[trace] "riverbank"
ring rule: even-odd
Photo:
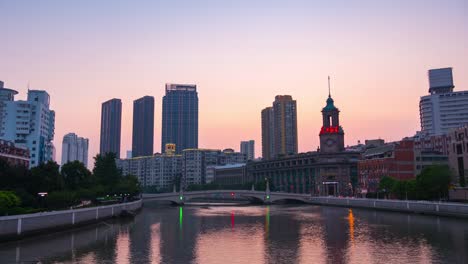
[[[312,197],[308,203],[318,205],[335,206],[357,208],[364,208],[376,210],[392,211],[408,213],[414,213],[431,215],[442,216],[447,216],[468,218],[468,204],[422,201],[385,200],[375,199],[349,198],[325,197]]]
[[[142,204],[142,200],[132,202],[116,204],[79,209],[68,210],[47,212],[43,212],[31,214],[7,216],[0,217],[0,241],[5,241],[19,239],[28,236],[60,230],[68,229],[103,220],[109,218],[119,216],[124,212],[140,210]]]

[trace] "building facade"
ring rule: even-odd
[[[456,129],[452,129],[447,135],[448,155],[449,165],[453,173],[453,178],[451,182],[458,186],[463,187],[468,186],[468,127],[467,125]]]
[[[297,154],[298,152],[297,120],[297,113],[296,100],[293,100],[290,95],[277,95],[273,103],[274,125],[274,156],[279,156]]]
[[[133,123],[132,146],[132,157],[147,156],[153,155],[154,133],[154,97],[149,96],[145,96],[141,98],[134,101],[133,108]]]
[[[214,149],[187,149],[183,151],[182,157],[183,161],[182,163],[183,169],[182,168],[183,182],[185,183],[185,187],[192,185],[206,184],[213,181],[213,174],[210,167],[223,165],[243,163],[247,161],[246,155],[239,152],[235,152],[231,149],[220,150]]]
[[[268,107],[262,110],[261,114],[262,124],[262,153],[263,159],[269,159],[281,156],[297,154],[298,150],[297,123],[297,110],[296,101],[292,99],[292,96],[288,95],[277,95],[272,107]]]
[[[151,156],[142,156],[134,158],[116,160],[117,167],[121,169],[124,175],[133,175],[137,177],[142,187],[155,187],[159,190],[172,190],[173,186],[182,174],[182,155],[174,155],[158,154]]]
[[[6,161],[9,165],[14,166],[18,166],[29,167],[30,158],[29,151],[27,148],[23,147],[23,148],[15,146],[13,142],[6,141],[4,140],[0,140],[0,159],[2,159]]]
[[[161,152],[164,152],[166,144],[171,143],[176,145],[176,151],[178,155],[184,150],[198,148],[198,97],[196,85],[166,84],[166,93],[163,99],[162,122],[162,133]]]
[[[429,91],[430,95],[422,96],[419,103],[420,113],[421,131],[431,135],[440,135],[448,133],[450,129],[461,127],[465,124],[468,124],[468,91],[453,92],[454,87],[452,73],[452,68],[444,68],[442,69],[434,69],[429,71],[429,80],[430,86]]]
[[[250,140],[248,141],[241,141],[240,148],[240,152],[246,155],[247,156],[247,160],[254,160],[255,158],[255,142],[254,140]]]
[[[46,91],[40,90],[28,90],[27,101],[15,101],[14,96],[18,93],[14,90],[10,89],[4,87],[4,83],[0,81],[0,139],[12,142],[17,146],[29,149],[30,159],[29,166],[34,167],[49,160],[53,160],[54,148],[52,141],[54,137],[55,125],[55,112],[50,109],[50,96]]]
[[[103,154],[113,152],[116,156],[116,158],[120,158],[121,127],[122,104],[120,99],[112,99],[107,101],[102,104],[101,119],[100,144],[100,153]]]
[[[239,163],[237,164],[232,164],[212,167],[213,173],[213,179],[214,183],[222,186],[226,186],[241,185],[249,182],[247,177],[246,168],[246,163]]]
[[[264,109],[263,109],[261,113],[261,119],[262,125],[261,123],[262,131],[262,158],[265,159],[269,159],[273,158],[274,152],[275,151],[274,146],[274,120],[273,107],[268,107]]]
[[[74,133],[70,133],[63,136],[62,147],[62,155],[61,164],[63,165],[71,161],[78,161],[82,163],[87,167],[88,165],[88,155],[89,139],[81,137],[79,137]]]

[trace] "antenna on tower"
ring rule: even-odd
[[[328,87],[329,93],[329,97],[331,97],[330,86],[330,76],[328,76]]]
[[[30,81],[28,79],[27,88],[29,92],[30,89]]]

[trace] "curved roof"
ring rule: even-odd
[[[330,97],[332,96],[329,96],[326,102],[327,103],[325,107],[321,110],[323,111],[327,111],[338,110],[334,105],[334,100]]]

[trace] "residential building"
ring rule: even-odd
[[[74,133],[68,133],[63,137],[62,146],[62,155],[61,164],[63,165],[71,161],[78,161],[82,163],[87,167],[88,163],[88,153],[89,141],[87,138],[79,137]]]
[[[247,160],[254,160],[255,158],[255,142],[254,140],[250,140],[248,141],[241,141],[240,148],[240,152],[246,155],[247,156]]]
[[[296,101],[292,99],[292,96],[288,95],[277,95],[272,107],[268,107],[262,110],[261,114],[262,118],[262,153],[263,159],[269,159],[281,156],[288,155],[297,154],[298,149],[297,130],[297,112]]]
[[[154,125],[154,97],[149,96],[145,96],[141,98],[134,101],[133,108],[133,123],[132,146],[132,157],[149,156],[153,155]]]
[[[6,161],[9,165],[14,166],[18,166],[29,167],[30,158],[29,155],[29,151],[27,148],[23,147],[18,147],[12,142],[7,141],[3,140],[0,140],[0,159],[2,159]]]
[[[296,154],[298,153],[297,119],[297,112],[296,101],[292,99],[291,95],[277,95],[273,103],[274,125],[274,156],[278,156]]]
[[[53,159],[53,155],[54,147],[52,141],[54,137],[55,123],[55,112],[50,109],[50,96],[46,91],[40,90],[28,90],[27,101],[21,100],[15,101],[14,97],[18,92],[4,87],[4,83],[0,81],[0,139],[3,140],[13,142],[17,147],[29,149],[30,161],[28,166],[33,167]]]
[[[194,184],[206,184],[212,182],[213,178],[213,175],[209,168],[211,166],[216,166],[232,164],[243,163],[247,161],[245,153],[236,152],[232,149],[226,149],[222,151],[215,149],[187,149],[183,151],[183,170],[182,172],[185,185],[186,186]]]
[[[449,165],[453,173],[453,177],[452,181],[455,185],[459,186],[464,187],[468,185],[468,125],[455,129],[453,129],[447,134],[448,154]]]
[[[182,155],[177,155],[158,154],[151,156],[143,156],[127,159],[121,159],[116,161],[117,167],[121,169],[124,175],[135,175],[138,179],[142,187],[155,187],[160,190],[164,189],[167,190],[171,190],[176,181],[182,174]]]
[[[453,92],[454,87],[452,73],[452,68],[444,68],[442,69],[437,69],[429,70],[429,84],[430,82],[429,95],[421,96],[419,105],[420,111],[420,119],[422,132],[432,135],[442,135],[448,133],[450,129],[460,127],[468,123],[468,91]]]
[[[274,146],[274,116],[273,107],[268,107],[264,109],[263,109],[261,113],[262,131],[262,158],[266,160],[269,159],[273,158],[275,149]]]
[[[166,84],[166,93],[163,99],[162,122],[162,135],[161,152],[164,152],[166,144],[171,143],[177,146],[176,154],[181,154],[184,149],[194,149],[198,148],[198,97],[196,85],[170,84]]]
[[[103,154],[113,152],[116,156],[116,158],[120,158],[121,129],[122,104],[120,99],[112,99],[107,101],[102,104],[101,119],[100,146],[100,153]]]
[[[206,184],[206,170],[208,166],[215,165],[219,165],[219,157],[222,151],[213,149],[184,149],[182,156],[182,171],[184,186],[186,187],[190,185],[197,184]]]

